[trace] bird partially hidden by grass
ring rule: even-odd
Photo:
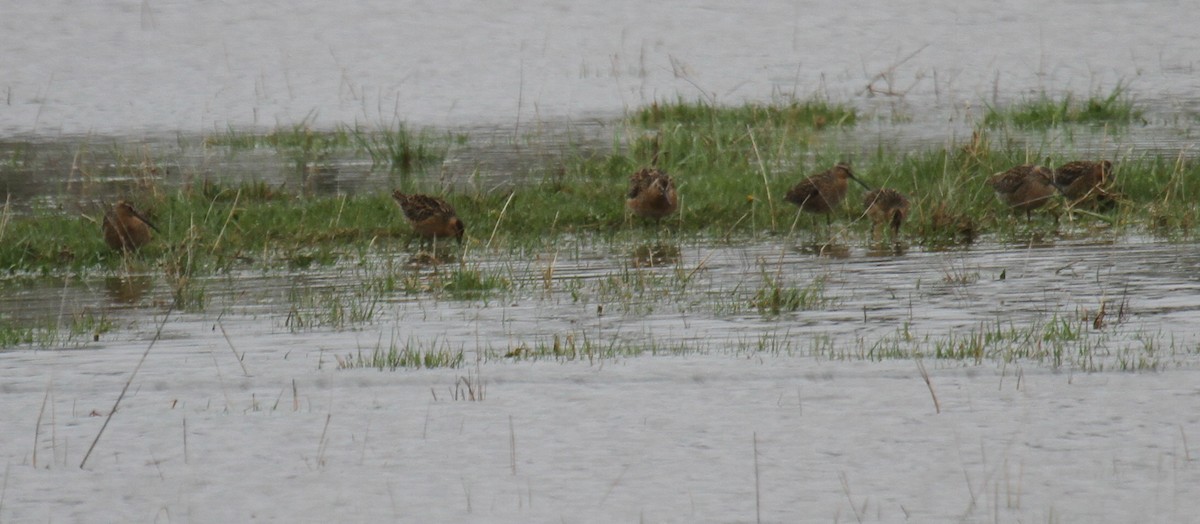
[[[869,191],[871,188],[854,176],[850,166],[844,163],[838,163],[831,169],[808,177],[795,185],[786,193],[785,200],[796,205],[803,211],[816,214],[826,214],[827,224],[831,222],[830,214],[844,199],[848,191],[848,180],[853,180]]]
[[[1030,164],[1022,164],[1003,172],[996,173],[988,178],[987,185],[993,189],[1000,200],[1016,211],[1024,211],[1028,221],[1031,217],[1031,212],[1046,205],[1057,191],[1052,182],[1053,174],[1050,169],[1040,165]]]
[[[626,200],[627,208],[640,217],[653,219],[657,221],[676,212],[678,208],[678,195],[674,181],[668,174],[655,167],[639,169],[630,178],[630,185]]]
[[[864,195],[863,200],[866,215],[873,223],[873,236],[878,236],[879,231],[884,224],[888,224],[894,237],[898,236],[902,225],[907,218],[910,206],[908,199],[901,193],[893,189],[887,188],[880,188],[868,192]]]
[[[1089,161],[1073,161],[1062,165],[1055,169],[1052,180],[1053,185],[1062,193],[1065,198],[1075,204],[1091,199],[1099,203],[1111,203],[1111,195],[1108,190],[1113,178],[1111,161],[1105,160],[1099,162]]]
[[[457,215],[453,206],[440,198],[419,194],[406,194],[396,189],[392,195],[402,210],[406,218],[410,223],[415,234],[425,240],[434,242],[438,239],[454,238],[461,244],[465,229],[465,224]]]
[[[151,241],[152,235],[151,230],[160,231],[157,227],[128,201],[120,200],[113,205],[111,209],[105,211],[102,226],[103,235],[106,243],[111,249],[127,253],[135,251]]]

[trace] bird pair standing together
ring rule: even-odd
[[[987,184],[992,187],[1001,200],[1015,210],[1025,211],[1028,221],[1032,211],[1041,207],[1048,203],[1057,191],[1070,201],[1077,203],[1093,197],[1104,199],[1111,197],[1107,189],[1113,178],[1111,161],[1104,160],[1099,162],[1089,161],[1074,161],[1064,164],[1053,170],[1042,165],[1030,164],[1023,164],[993,175],[988,179]]]
[[[893,189],[887,188],[872,189],[854,175],[849,165],[839,162],[831,169],[808,177],[791,188],[785,196],[785,200],[798,206],[804,211],[812,213],[826,214],[828,222],[829,214],[844,200],[849,188],[849,180],[853,180],[867,190],[863,200],[866,216],[871,219],[877,229],[886,224],[892,231],[894,236],[898,233],[909,212],[909,201],[903,194]]]
[[[854,180],[869,191],[864,197],[865,212],[877,225],[887,223],[896,233],[907,216],[909,207],[907,198],[897,191],[885,188],[873,190],[854,176],[849,165],[840,162],[830,170],[808,177],[791,188],[784,199],[806,212],[829,215],[844,199],[848,191],[848,180]],[[674,181],[669,175],[656,168],[644,168],[634,173],[630,179],[630,188],[626,199],[627,206],[634,214],[647,218],[660,219],[675,212],[678,206],[678,196]]]

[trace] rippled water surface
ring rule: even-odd
[[[435,266],[413,263],[404,252],[345,263],[334,268],[287,272],[242,271],[208,278],[201,285],[205,313],[176,313],[177,319],[254,318],[252,331],[263,334],[332,329],[364,330],[413,349],[448,348],[489,359],[552,342],[555,337],[662,353],[769,351],[864,359],[889,347],[919,348],[941,340],[1027,331],[1038,338],[1059,325],[1076,333],[1066,336],[1069,346],[1113,365],[1108,358],[1155,343],[1169,350],[1158,364],[1181,363],[1200,350],[1200,342],[1190,322],[1200,311],[1200,255],[1196,245],[1124,236],[1118,239],[1042,240],[1027,245],[988,243],[939,252],[901,243],[812,243],[798,238],[726,245],[692,241],[663,241],[620,247],[567,243],[554,251],[470,256],[481,263],[469,269],[503,283],[470,296],[435,290],[449,273],[466,270],[454,264]],[[11,318],[70,321],[72,315],[109,315],[121,325],[131,322],[146,330],[173,301],[171,288],[152,267],[143,274],[129,274],[82,280],[9,279],[0,307]],[[770,301],[775,292],[802,294],[795,303]],[[387,278],[404,283],[389,290],[380,286]],[[80,347],[104,345],[83,338]],[[107,336],[130,337],[121,330]]]
[[[66,0],[9,5],[0,23],[1,133],[18,135],[115,134],[206,132],[233,127],[287,125],[308,120],[320,125],[406,121],[422,126],[497,124],[515,128],[536,126],[536,122],[605,118],[658,99],[707,98],[726,103],[768,99],[774,94],[825,95],[836,101],[850,101],[870,114],[914,120],[925,137],[979,116],[983,104],[1012,101],[1038,92],[1107,93],[1120,82],[1159,118],[1194,125],[1200,102],[1195,76],[1200,42],[1184,3],[1165,0],[1108,2],[1058,1],[1016,3],[775,1],[739,6],[716,2],[642,2],[623,0],[593,4],[545,2],[308,2],[200,3],[188,1],[82,3]]]
[[[350,249],[332,266],[272,270],[249,265],[198,279],[178,298],[162,267],[138,258],[107,274],[0,277],[0,326],[32,326],[34,339],[0,351],[0,457],[5,462],[0,520],[10,521],[595,521],[1182,522],[1198,513],[1196,366],[1200,363],[1200,244],[1037,219],[1014,235],[938,250],[909,239],[881,244],[840,229],[716,240],[663,234],[629,242],[565,235],[544,247],[491,249],[475,241],[440,265],[396,244]],[[5,6],[0,22],[0,182],[8,197],[4,218],[40,205],[72,213],[148,180],[167,188],[205,179],[256,180],[321,195],[383,191],[415,175],[485,191],[502,191],[559,167],[564,156],[619,147],[624,112],[659,100],[766,101],[784,95],[852,104],[862,117],[854,128],[824,132],[848,151],[915,150],[969,136],[986,108],[1032,97],[1126,93],[1145,111],[1145,121],[1123,129],[1057,128],[1036,137],[1043,151],[1059,148],[1116,158],[1141,152],[1194,158],[1200,100],[1194,6],[1174,1],[864,2],[431,2],[48,1]],[[233,130],[396,126],[400,122],[447,139],[446,159],[416,174],[387,171],[361,155],[293,159],[273,148],[235,150],[205,140]],[[359,359],[390,350],[462,356],[461,366],[377,371]],[[447,279],[465,274],[489,280],[483,290],[449,290]]]

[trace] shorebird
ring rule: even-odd
[[[873,222],[873,235],[877,234],[883,224],[889,224],[894,238],[898,233],[909,212],[909,201],[901,192],[888,188],[881,188],[865,193],[863,200],[867,215]]]
[[[126,252],[132,252],[151,241],[151,229],[159,231],[155,225],[126,200],[120,200],[113,205],[112,209],[105,212],[102,224],[102,229],[105,241],[111,249]]]
[[[786,193],[785,200],[798,206],[803,211],[811,213],[826,214],[828,224],[831,220],[829,214],[845,197],[848,190],[848,180],[853,180],[868,190],[871,190],[867,185],[853,175],[850,166],[844,163],[838,163],[831,169],[808,177],[795,185]]]
[[[630,178],[630,185],[626,200],[627,207],[635,214],[642,217],[659,220],[675,212],[678,208],[678,196],[674,181],[668,174],[656,168],[643,168],[633,174]]]
[[[1044,166],[1032,164],[1024,164],[1012,168],[1006,171],[994,174],[988,178],[987,185],[994,189],[998,197],[1006,204],[1015,210],[1026,212],[1028,222],[1032,211],[1045,205],[1051,199],[1055,192],[1055,188],[1052,183],[1053,173]]]
[[[415,233],[422,238],[435,241],[440,238],[455,237],[460,244],[465,230],[465,225],[462,220],[458,218],[454,208],[442,199],[420,194],[406,194],[396,189],[392,195],[401,208],[406,218],[412,226]]]
[[[1073,161],[1060,166],[1054,171],[1052,182],[1065,197],[1072,201],[1080,201],[1090,196],[1108,196],[1107,187],[1112,181],[1112,165],[1110,161],[1104,160],[1099,162],[1087,161]]]

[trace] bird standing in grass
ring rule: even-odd
[[[454,208],[442,199],[420,194],[406,194],[396,189],[392,195],[401,208],[406,218],[412,226],[415,233],[424,239],[435,241],[440,238],[455,238],[460,244],[466,227],[463,221],[458,217]]]
[[[868,190],[871,190],[867,185],[853,175],[850,166],[844,163],[838,163],[831,169],[808,177],[795,185],[786,193],[785,200],[796,205],[803,211],[819,214],[826,214],[828,224],[831,220],[829,213],[842,202],[848,192],[848,180],[853,180]]]
[[[878,235],[879,230],[883,224],[889,224],[893,237],[898,236],[899,231],[909,212],[909,201],[901,192],[888,188],[881,188],[865,193],[863,200],[867,215],[873,222],[873,235]]]
[[[1112,165],[1110,161],[1104,160],[1099,162],[1087,161],[1072,161],[1058,167],[1054,172],[1052,182],[1067,199],[1076,202],[1092,197],[1104,198],[1108,197],[1107,186],[1112,182]]]
[[[987,183],[996,193],[999,199],[1016,211],[1025,211],[1028,222],[1032,211],[1041,207],[1048,203],[1055,193],[1055,188],[1052,182],[1053,174],[1049,169],[1041,165],[1029,164],[1024,164],[1012,168],[1006,171],[994,174],[988,178]]]
[[[630,186],[627,196],[626,205],[633,213],[641,217],[659,220],[675,212],[678,208],[678,195],[674,181],[668,174],[656,168],[643,168],[634,173],[630,178]]]
[[[159,231],[155,225],[126,200],[121,200],[113,205],[112,209],[105,212],[102,224],[102,229],[105,241],[111,249],[128,253],[136,250],[149,242],[152,236],[151,229]]]

